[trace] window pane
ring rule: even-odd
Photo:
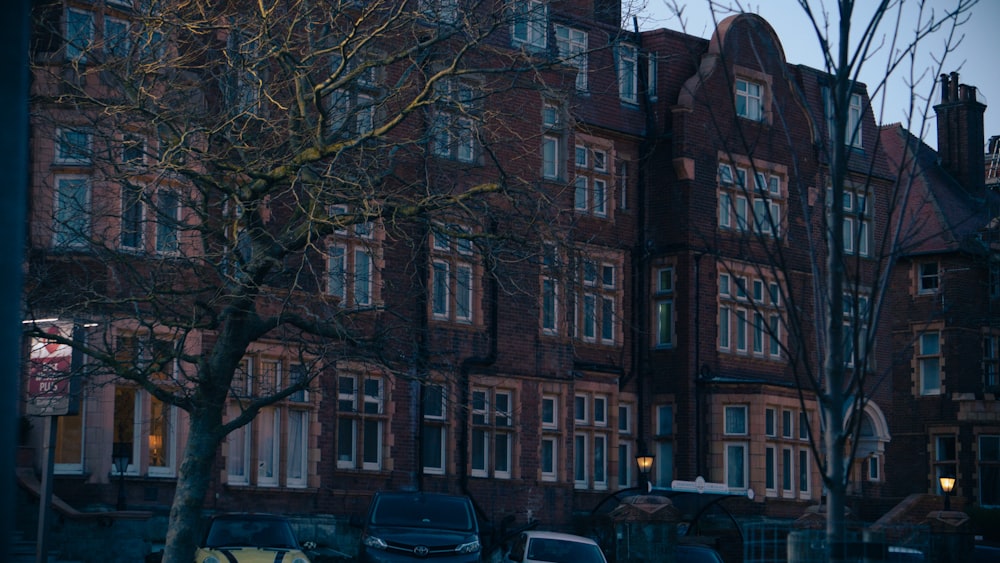
[[[366,466],[373,466],[378,467],[380,462],[381,428],[381,422],[377,420],[366,419],[364,422],[364,448],[363,461]]]
[[[338,419],[337,438],[337,455],[338,467],[355,467],[354,463],[356,442],[356,422],[352,419],[342,417]]]

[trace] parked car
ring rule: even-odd
[[[724,563],[720,554],[710,546],[698,544],[678,544],[675,549],[675,559],[676,563]]]
[[[288,519],[280,515],[252,513],[227,513],[214,516],[210,521],[203,539],[195,555],[195,563],[310,563],[297,540]]]
[[[507,562],[522,563],[607,563],[604,553],[595,541],[586,537],[564,533],[531,530],[522,532],[514,542],[506,557]]]
[[[482,547],[478,522],[471,500],[464,496],[417,492],[377,492],[372,500],[365,521],[355,524],[362,527],[359,558],[362,563],[404,563],[425,559],[432,559],[437,563],[478,563],[481,557]]]

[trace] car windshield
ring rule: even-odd
[[[430,528],[463,531],[469,531],[473,529],[472,517],[466,500],[460,497],[440,497],[420,495],[385,495],[379,497],[373,509],[371,524],[378,526],[400,526]]]
[[[244,520],[222,519],[213,522],[205,542],[206,547],[235,547],[292,548],[296,546],[295,540],[288,523],[280,520]]]
[[[600,548],[593,544],[547,538],[533,538],[528,545],[527,559],[555,563],[606,563]]]

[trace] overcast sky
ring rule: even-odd
[[[957,70],[960,74],[960,82],[977,88],[977,99],[986,105],[984,144],[992,135],[1000,135],[1000,0],[981,0],[972,8],[971,17],[957,31],[956,36],[964,36],[956,50],[948,55],[941,71],[948,73]],[[715,0],[716,20],[720,21],[732,13],[727,6],[739,6],[744,11],[757,13],[770,23],[781,42],[788,62],[823,69],[823,60],[816,36],[797,0],[761,0],[754,2],[743,0]],[[678,19],[672,6],[674,0],[646,0],[647,4],[637,17],[641,29],[667,28],[706,38],[710,37],[715,27],[712,17],[709,0],[677,0],[677,4],[683,6],[683,15]],[[918,77],[922,71],[925,75],[914,91],[918,96],[917,107],[923,109],[928,95],[932,93],[931,106],[940,102],[940,89],[936,83],[940,68],[934,57],[940,59],[947,36],[943,31],[924,40],[919,46],[915,65]],[[873,100],[873,108],[879,123],[903,122],[914,134],[918,134],[919,121],[907,125],[906,109],[909,105],[910,91],[908,84],[909,64],[895,72],[885,88],[886,102],[883,109],[879,97]],[[870,94],[885,73],[886,47],[862,68],[861,80],[868,85]],[[911,37],[916,26],[919,0],[904,0],[902,28]],[[949,7],[953,8],[957,0],[925,0],[924,21],[928,18],[932,9],[938,18]],[[824,7],[835,27],[838,17],[836,0],[809,0],[815,12],[822,13]],[[876,34],[888,44],[895,26],[895,10],[891,18],[886,18]],[[937,146],[932,108],[924,136],[925,143],[933,147]],[[876,1],[871,0],[858,0],[858,13],[866,22]]]

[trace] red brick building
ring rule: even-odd
[[[787,62],[780,40],[765,20],[749,13],[723,20],[710,42],[665,29],[633,34],[619,29],[620,6],[613,2],[550,4],[523,0],[512,18],[481,39],[478,71],[441,81],[417,111],[394,96],[429,83],[440,66],[408,67],[412,59],[384,57],[412,39],[402,33],[348,65],[334,53],[316,63],[343,73],[316,101],[319,115],[302,114],[326,140],[364,138],[299,171],[283,196],[245,206],[242,199],[272,176],[247,174],[231,190],[214,176],[240,176],[232,165],[174,175],[170,158],[204,148],[142,123],[106,123],[94,100],[115,89],[105,75],[88,74],[84,56],[99,47],[112,60],[114,40],[145,37],[122,22],[141,21],[128,2],[57,2],[38,12],[28,289],[29,318],[82,319],[62,289],[121,291],[117,279],[155,286],[168,259],[200,257],[199,268],[169,270],[177,286],[246,287],[232,264],[254,264],[261,241],[241,238],[244,232],[272,233],[315,201],[321,238],[261,278],[260,311],[345,319],[358,334],[390,336],[364,352],[285,331],[253,338],[228,389],[226,423],[261,395],[308,378],[312,383],[262,407],[254,420],[225,437],[206,494],[206,508],[345,515],[361,511],[375,489],[417,488],[468,493],[489,520],[564,526],[613,492],[639,484],[634,458],[640,451],[656,454],[651,481],[660,487],[701,477],[746,498],[739,510],[793,518],[822,499],[823,487],[809,441],[819,436],[820,417],[807,379],[821,380],[825,250],[818,245],[829,214],[829,148],[838,141],[850,146],[848,189],[843,200],[847,279],[844,300],[846,334],[864,336],[868,314],[887,292],[880,267],[897,174],[883,152],[864,84],[850,94],[850,135],[835,141],[828,129],[830,83],[827,74]],[[94,369],[75,415],[58,417],[55,494],[76,505],[115,502],[112,461],[113,444],[128,444],[130,462],[125,475],[130,507],[168,506],[188,435],[189,412],[117,373]],[[865,515],[926,484],[896,478],[894,412],[909,412],[901,379],[874,384],[896,366],[895,323],[885,323],[847,351],[846,371],[869,373],[852,468],[855,500],[885,499]],[[222,333],[209,323],[183,327],[110,305],[90,311],[89,339],[113,351],[124,369],[150,369],[175,394],[206,363]],[[205,90],[205,108],[279,107],[246,87],[267,72],[246,66]],[[444,198],[495,183],[504,194],[407,215],[412,193]],[[198,54],[206,60],[239,60],[254,45],[226,28]],[[337,176],[333,197],[295,199],[297,182],[315,182],[310,174]],[[165,73],[159,94],[201,92],[198,81]],[[267,120],[245,110],[233,119],[271,140]],[[387,135],[396,145],[377,145],[382,123],[413,115]],[[228,220],[230,239],[214,240],[203,227]],[[69,105],[68,76],[91,105]],[[137,178],[157,190],[129,200]],[[98,164],[98,154],[120,154],[112,168]],[[973,489],[974,473],[961,474],[962,495]],[[34,417],[30,443],[39,444],[40,426]]]
[[[899,356],[893,371],[894,434],[887,469],[897,476],[890,485],[895,496],[913,492],[942,493],[937,478],[948,475],[957,479],[953,494],[962,506],[997,506],[1000,488],[997,411],[997,325],[998,273],[995,264],[998,201],[995,192],[984,184],[983,127],[984,104],[976,98],[976,88],[959,83],[958,73],[941,76],[941,102],[937,105],[938,147],[937,153],[896,124],[883,127],[881,135],[888,156],[900,169],[899,184],[912,192],[903,224],[909,243],[896,268],[892,306],[893,348]]]

